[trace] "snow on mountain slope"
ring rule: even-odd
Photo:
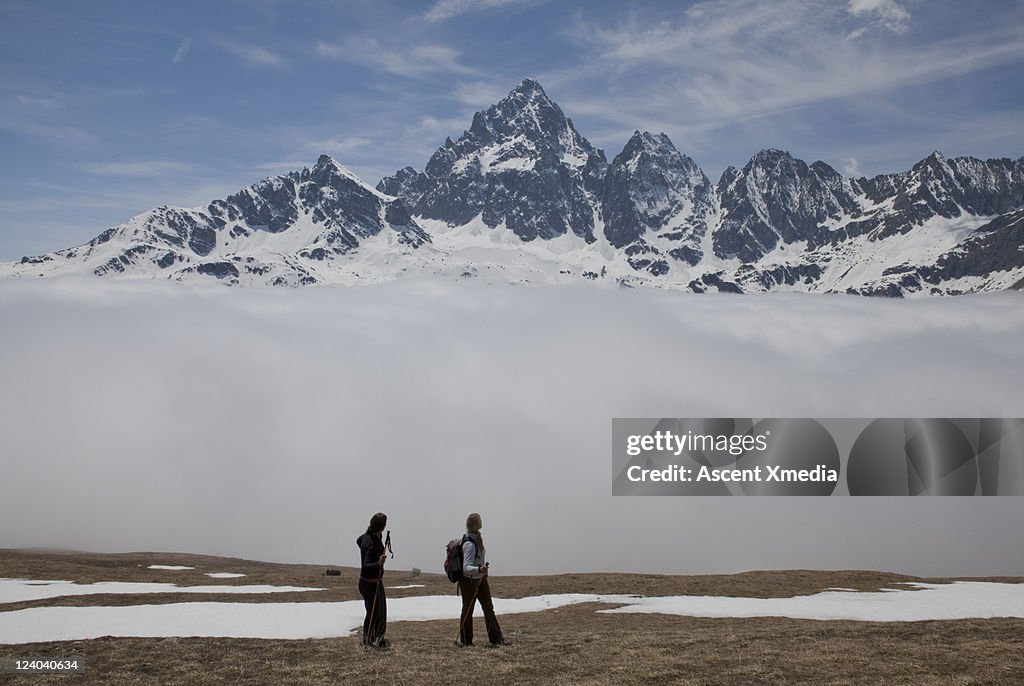
[[[475,114],[469,129],[455,142],[448,138],[420,171],[407,166],[372,187],[325,154],[312,167],[264,180],[200,209],[160,207],[105,231],[85,245],[0,265],[0,277],[46,276],[71,272],[128,278],[163,278],[180,281],[216,280],[233,285],[377,284],[412,274],[507,283],[558,283],[581,280],[607,284],[740,293],[778,290],[896,296],[935,295],[1022,288],[1024,281],[1024,160],[928,157],[906,172],[848,179],[823,162],[806,163],[779,149],[762,149],[741,168],[729,167],[715,184],[663,134],[637,131],[611,163],[575,127],[536,81],[526,79],[497,104]]]
[[[212,277],[233,284],[303,285],[321,282],[330,262],[354,252],[371,253],[370,245],[382,243],[388,247],[387,259],[379,260],[383,265],[400,264],[407,254],[429,244],[430,238],[413,219],[400,200],[380,193],[325,154],[314,166],[290,174],[268,178],[204,208],[183,209],[164,206],[138,216],[104,232],[85,245],[37,257],[28,257],[6,268],[9,275],[45,275],[67,272],[90,272],[98,276],[118,276],[183,280]]]

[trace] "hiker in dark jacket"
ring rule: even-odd
[[[473,623],[472,616],[475,604],[478,599],[483,610],[488,638],[492,646],[504,645],[501,629],[495,614],[488,579],[489,563],[486,562],[486,552],[481,534],[482,520],[478,513],[472,513],[467,518],[466,526],[467,532],[463,539],[463,571],[462,578],[459,582],[459,589],[462,600],[462,612],[460,620],[460,634],[458,644],[464,646],[473,646]]]
[[[387,611],[385,592],[382,579],[386,557],[386,550],[382,535],[387,523],[387,516],[383,513],[378,512],[371,517],[367,531],[357,538],[356,542],[360,549],[361,566],[358,587],[364,602],[366,614],[363,624],[362,642],[364,646],[387,648],[391,644],[385,636]]]

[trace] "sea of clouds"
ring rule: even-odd
[[[494,574],[600,571],[693,573],[775,568],[849,568],[891,570],[929,576],[1023,574],[1024,552],[1019,544],[1024,498],[612,498],[611,419],[615,417],[1024,417],[1024,298],[1018,293],[907,301],[796,294],[728,296],[574,286],[546,287],[481,286],[418,278],[363,288],[248,289],[200,288],[166,283],[63,279],[0,282],[0,547],[48,546],[100,551],[160,550],[342,565],[359,563],[354,540],[375,510],[389,513],[397,567],[439,571],[445,541],[460,534],[467,512],[480,511]]]

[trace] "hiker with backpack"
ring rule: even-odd
[[[387,610],[386,596],[383,584],[383,575],[390,535],[389,531],[387,543],[382,535],[387,523],[387,516],[379,511],[371,517],[367,531],[357,538],[356,542],[360,550],[361,567],[358,588],[364,602],[366,614],[363,624],[362,645],[369,647],[388,648],[391,642],[385,637]]]
[[[499,623],[495,615],[488,579],[489,565],[486,561],[486,551],[480,531],[482,524],[481,516],[477,513],[472,513],[467,517],[466,526],[467,531],[461,540],[462,563],[461,576],[458,581],[462,604],[459,639],[456,644],[462,646],[473,646],[473,625],[472,616],[475,604],[478,599],[483,610],[488,638],[492,647],[505,644]]]

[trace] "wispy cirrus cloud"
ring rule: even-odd
[[[438,0],[424,13],[424,19],[429,22],[438,22],[458,16],[492,9],[541,4],[548,0]]]
[[[905,32],[911,15],[892,0],[855,0],[845,7],[833,3],[786,0],[772,3],[746,0],[735,3],[698,3],[687,10],[678,21],[644,21],[639,18],[609,26],[578,21],[569,34],[578,46],[590,46],[595,58],[587,70],[592,78],[615,82],[608,108],[617,111],[674,112],[696,125],[718,126],[746,118],[768,115],[819,102],[884,91],[970,73],[996,65],[1024,60],[1024,37],[1011,27],[997,27],[983,34],[958,35],[923,44],[897,40],[865,42],[847,39],[881,22],[895,38]],[[614,98],[615,91],[628,95],[635,104],[628,108]],[[634,99],[637,87],[646,91],[644,99]]]
[[[197,170],[197,165],[169,160],[138,160],[136,161],[119,161],[88,163],[81,165],[82,169],[90,174],[99,176],[161,177],[170,174],[185,173]]]
[[[217,39],[216,43],[225,51],[237,57],[249,66],[281,68],[286,64],[283,57],[262,46],[253,44],[224,39]]]
[[[189,51],[191,46],[192,39],[187,37],[182,39],[171,61],[174,65],[182,62]]]
[[[4,208],[30,211],[80,207],[84,206],[122,210],[123,216],[116,221],[123,221],[135,213],[142,212],[162,204],[187,207],[202,205],[216,198],[224,197],[238,190],[241,185],[231,172],[214,175],[209,170],[197,165],[189,165],[187,174],[142,175],[112,174],[100,176],[124,176],[125,182],[116,184],[93,183],[83,178],[81,183],[69,184],[55,183],[28,178],[26,186],[39,193],[20,205]]]
[[[306,148],[317,153],[325,153],[333,155],[344,155],[365,147],[372,142],[370,139],[362,136],[333,136],[328,138],[312,141],[306,144]]]
[[[95,135],[79,126],[76,122],[71,111],[74,98],[66,93],[50,89],[36,89],[20,90],[16,86],[12,88],[0,88],[0,131],[18,136],[29,137],[48,144],[69,145],[79,146],[93,143],[97,140]]]
[[[851,38],[859,37],[873,25],[878,26],[897,34],[905,33],[909,28],[911,14],[904,6],[894,0],[849,0],[847,10],[853,17],[866,18],[870,19],[870,24],[856,29],[850,34]]]
[[[440,118],[432,116],[425,116],[420,118],[418,125],[420,130],[425,133],[433,135],[450,134],[465,130],[469,124],[469,118],[465,116],[457,116]]]
[[[271,174],[283,174],[303,169],[310,166],[314,160],[301,158],[288,158],[290,159],[275,160],[248,165],[247,168],[255,172]]]
[[[457,84],[452,95],[460,104],[476,107],[484,107],[497,102],[508,93],[509,88],[516,84],[502,83],[494,79],[463,82]]]
[[[364,65],[386,73],[413,79],[435,74],[478,75],[478,70],[459,62],[460,51],[445,45],[425,43],[407,45],[385,45],[377,38],[365,36],[349,36],[338,42],[318,41],[314,46],[315,54],[322,58]]]

